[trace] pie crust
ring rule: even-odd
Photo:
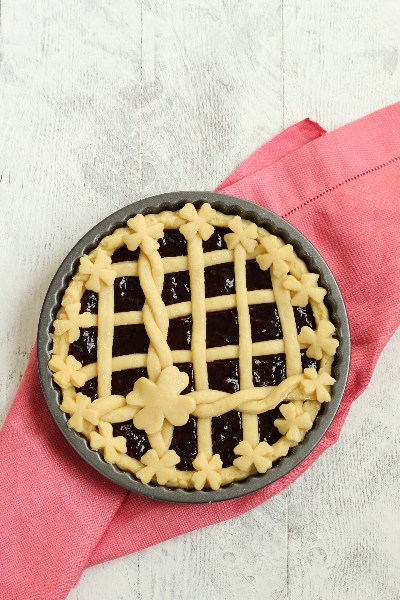
[[[335,329],[324,301],[326,290],[318,286],[318,275],[309,272],[305,263],[295,254],[293,247],[254,223],[234,215],[224,215],[205,203],[198,209],[188,202],[180,211],[146,215],[138,214],[100,242],[94,250],[81,258],[79,267],[66,289],[54,325],[52,357],[48,364],[62,393],[61,410],[69,415],[68,426],[88,438],[92,450],[101,452],[105,461],[133,474],[144,484],[151,482],[170,487],[217,489],[230,483],[270,469],[273,463],[302,441],[312,426],[323,402],[330,402],[330,387],[336,382],[331,375],[333,359],[339,343],[334,336]],[[241,416],[242,440],[234,447],[235,458],[230,466],[224,466],[219,453],[213,453],[212,419],[236,410]],[[206,348],[206,314],[231,308],[238,310],[239,344]],[[253,342],[249,306],[276,302],[283,338]],[[174,429],[187,423],[191,414],[197,420],[197,451],[192,470],[178,470],[181,458],[171,447]],[[113,356],[114,329],[120,326],[143,324],[150,342],[148,352]],[[274,355],[284,352],[286,377],[276,386],[254,386],[252,358]],[[234,393],[209,388],[208,363],[222,359],[238,359],[240,389]],[[141,310],[114,312],[114,280],[122,277],[138,277],[145,301]],[[206,298],[205,267],[233,263],[236,293]],[[191,300],[166,305],[162,298],[165,274],[189,271]],[[113,435],[113,425],[128,422],[146,434],[150,448],[139,460],[128,455],[126,437]],[[97,327],[97,361],[83,366],[70,352],[71,345],[80,338],[81,329]],[[190,350],[172,350],[167,342],[170,320],[189,315],[192,320]],[[112,394],[112,376],[115,372],[146,367],[148,377],[140,377],[126,396]],[[166,230],[178,230],[187,241],[187,256],[160,257],[160,241]],[[255,260],[262,271],[269,271],[273,289],[247,290],[246,261]],[[278,407],[281,417],[273,422],[281,437],[270,445],[259,437],[259,416]],[[216,227],[230,230],[224,237],[227,249],[204,252],[203,245],[212,235]],[[310,306],[317,327],[303,326],[298,333],[294,309]],[[82,296],[88,289],[98,294],[98,314],[81,311]],[[112,263],[112,254],[125,246],[132,252],[139,249],[139,259]],[[175,365],[193,363],[194,390],[183,394],[190,377]],[[90,380],[97,378],[97,399],[93,400],[79,390]],[[319,369],[302,366],[302,349],[310,359],[319,360]]]

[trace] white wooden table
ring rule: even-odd
[[[188,2],[177,0],[2,0],[1,88],[3,103],[0,143],[0,203],[1,305],[3,316],[0,327],[0,418],[4,421],[33,346],[41,303],[53,273],[69,249],[93,224],[129,202],[158,193],[177,190],[211,190],[254,150],[284,128],[308,116],[330,130],[400,99],[399,35],[400,3],[396,0],[192,0]],[[211,600],[400,599],[400,447],[399,442],[400,330],[384,350],[368,389],[353,406],[338,442],[289,488],[256,509],[233,520],[192,533],[126,557],[88,569],[67,600]]]

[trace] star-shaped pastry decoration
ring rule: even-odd
[[[205,454],[206,453],[200,453],[192,463],[197,472],[193,474],[192,479],[195,489],[202,490],[207,481],[212,490],[218,490],[222,482],[222,477],[221,473],[223,465],[221,460],[219,454],[213,455],[209,462]]]
[[[233,461],[233,464],[242,471],[245,472],[249,471],[253,465],[259,473],[264,473],[273,466],[271,458],[273,453],[272,447],[266,442],[261,442],[253,449],[251,445],[248,441],[244,440],[234,448],[234,453],[240,456]]]
[[[272,269],[273,274],[278,278],[289,272],[289,264],[294,258],[293,248],[291,243],[280,247],[277,236],[272,235],[261,238],[261,244],[266,251],[255,258],[262,270]]]
[[[334,384],[336,380],[327,373],[320,370],[317,374],[316,368],[305,368],[304,373],[305,379],[300,384],[300,386],[303,390],[305,394],[309,395],[315,391],[318,402],[328,402],[332,399],[326,387]]]
[[[174,450],[169,450],[160,458],[155,450],[151,449],[142,456],[141,461],[145,466],[138,471],[136,475],[142,482],[146,484],[155,476],[158,484],[164,485],[169,481],[175,481],[177,477],[175,467],[180,462],[180,458]]]
[[[301,343],[309,346],[306,352],[306,356],[319,360],[323,357],[323,352],[330,356],[334,355],[339,344],[339,341],[331,337],[335,330],[334,326],[330,321],[323,319],[318,323],[317,331],[313,331],[310,327],[306,326],[302,327],[297,340]]]
[[[291,298],[291,304],[294,306],[305,307],[308,303],[309,298],[317,302],[321,302],[326,294],[328,292],[323,288],[318,287],[317,283],[319,278],[319,274],[308,273],[301,275],[300,281],[291,275],[289,275],[282,285],[287,289],[295,292]]]
[[[104,459],[109,463],[115,463],[118,459],[119,454],[125,454],[127,451],[127,446],[125,437],[121,436],[113,437],[113,429],[111,424],[100,421],[98,427],[100,432],[90,432],[90,447],[95,450],[103,449]]]
[[[244,228],[242,220],[239,216],[236,216],[228,222],[228,226],[233,232],[225,235],[224,238],[229,250],[233,250],[238,244],[242,245],[248,253],[252,253],[258,244],[256,239],[258,233],[256,224],[253,223]]]
[[[127,405],[140,408],[133,419],[134,426],[141,430],[145,430],[148,435],[161,431],[165,418],[174,426],[180,426],[187,423],[190,413],[196,409],[196,402],[190,395],[181,395],[182,391],[186,388],[189,382],[189,378],[187,374],[179,371],[178,367],[173,366],[163,369],[156,383],[144,377],[137,380],[132,391],[126,396]]]
[[[214,227],[209,222],[214,216],[216,212],[209,203],[203,204],[198,212],[196,210],[193,204],[187,203],[179,212],[179,216],[187,221],[187,222],[179,228],[180,233],[188,240],[192,240],[198,232],[198,234],[205,242],[210,238],[214,231]]]
[[[85,288],[98,293],[100,290],[100,281],[101,281],[108,286],[112,285],[117,275],[116,271],[110,267],[112,260],[105,251],[99,248],[96,253],[95,257],[91,259],[87,256],[83,256],[80,260],[80,265],[78,271],[80,274],[87,275],[91,275],[85,283]]]
[[[87,377],[85,373],[80,372],[82,364],[71,355],[67,356],[65,363],[59,355],[53,355],[48,364],[49,368],[54,372],[53,379],[62,389],[66,389],[71,386],[80,387],[86,383]]]
[[[54,335],[60,336],[67,332],[68,332],[67,338],[69,345],[80,338],[80,328],[86,328],[91,326],[93,319],[93,315],[87,312],[80,314],[81,304],[78,302],[64,306],[68,319],[58,319],[54,321]]]
[[[64,397],[62,404],[60,405],[60,409],[72,416],[67,423],[68,427],[69,427],[80,433],[82,433],[88,422],[94,425],[99,425],[99,412],[90,407],[91,403],[91,399],[87,396],[79,392],[74,399],[71,397]]]
[[[123,239],[129,250],[133,251],[140,247],[144,254],[149,255],[158,250],[160,245],[156,240],[163,237],[164,233],[164,225],[158,222],[156,218],[151,216],[146,219],[142,214],[139,214],[128,220],[127,225],[133,233],[125,235]]]
[[[309,414],[303,410],[303,405],[301,401],[295,401],[287,404],[283,404],[279,409],[285,419],[278,419],[274,421],[274,425],[282,435],[286,435],[287,440],[299,443],[303,437],[302,433],[311,429],[312,425],[312,421]]]

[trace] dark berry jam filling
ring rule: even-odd
[[[286,377],[286,363],[285,354],[268,355],[267,356],[253,357],[252,361],[253,371],[253,383],[254,387],[278,386]]]
[[[274,425],[274,422],[276,419],[283,418],[279,408],[285,402],[281,402],[276,408],[261,414],[258,416],[259,420],[259,436],[260,442],[265,441],[271,445],[275,443],[282,437],[278,430]]]
[[[120,312],[138,311],[143,308],[145,297],[140,284],[139,277],[129,276],[125,277],[116,278],[114,282],[114,312]]]
[[[236,359],[226,359],[224,360],[218,360],[207,363],[208,380],[210,389],[223,391],[229,394],[232,394],[239,391],[239,361]]]
[[[88,396],[92,401],[96,399],[97,399],[98,395],[97,394],[98,385],[97,378],[93,378],[89,380],[83,385],[83,386],[79,388],[79,392],[80,392],[84,395]]]
[[[85,290],[82,296],[81,300],[81,304],[80,313],[88,312],[94,314],[98,314],[98,294],[90,290]]]
[[[139,460],[147,451],[151,449],[146,433],[143,431],[139,430],[134,426],[132,421],[128,421],[123,423],[113,424],[113,433],[114,437],[123,436],[127,439],[127,454],[131,457]]]
[[[139,353],[147,353],[150,342],[144,325],[142,324],[137,324],[133,325],[121,325],[114,328],[113,346],[112,351],[113,356],[119,356]]]
[[[178,469],[183,470],[192,470],[193,468],[192,463],[197,454],[197,421],[195,417],[189,416],[188,422],[182,426],[174,427],[173,436],[170,448],[176,451],[181,458],[180,462],[177,466]],[[176,363],[175,365],[180,371],[188,374],[189,378],[189,383],[185,390],[181,393],[187,394],[195,390],[194,381],[194,372],[192,363]]]
[[[305,308],[299,307],[293,307],[295,319],[296,324],[297,332],[300,333],[302,327],[307,326],[316,331],[316,325],[314,316],[311,307],[308,303]]]
[[[137,261],[139,257],[140,249],[138,248],[134,251],[130,251],[127,246],[124,245],[113,253],[112,258],[112,263],[125,262]]]
[[[147,377],[147,368],[137,368],[135,369],[129,369],[122,371],[117,371],[112,373],[111,390],[112,395],[116,395],[127,396],[133,389],[135,383],[139,378],[143,377]]]
[[[175,318],[170,320],[167,339],[167,342],[171,350],[190,350],[191,346],[192,320],[192,315]]]
[[[314,368],[318,371],[320,367],[320,361],[313,358],[309,358],[306,354],[306,350],[301,350],[301,358],[302,366],[303,370],[307,368]]]
[[[228,345],[238,345],[239,341],[239,330],[237,308],[222,311],[208,312],[206,316],[206,348],[220,347]]]
[[[78,340],[69,345],[69,354],[73,356],[84,366],[97,361],[97,339],[98,327],[91,327],[89,328],[84,328],[80,329],[80,336]]]
[[[252,342],[260,342],[275,339],[282,339],[283,337],[278,311],[275,303],[268,303],[264,304],[253,305],[249,307],[252,336]]]
[[[223,264],[205,267],[204,271],[205,277],[205,298],[217,296],[234,294],[235,290],[234,267],[233,263],[223,263]]]
[[[241,413],[236,410],[212,419],[212,446],[214,454],[219,454],[225,467],[230,466],[235,458],[234,448],[242,439]],[[206,313],[206,348],[222,347],[226,345],[239,345],[239,332],[237,308]],[[283,338],[282,330],[276,303],[250,305],[249,309],[253,343]],[[255,387],[279,385],[286,377],[286,366],[285,353],[266,356],[252,357],[253,383]],[[239,363],[238,359],[222,359],[207,363],[209,388],[232,394],[240,390]],[[122,325],[114,328],[113,357],[135,353],[148,353],[149,339],[143,325]],[[197,453],[197,419],[191,416],[184,426],[174,428],[171,449],[175,450],[181,459],[177,467],[182,470],[193,470],[192,463]],[[137,276],[116,277],[114,284],[114,312],[138,311],[142,309],[145,299]],[[235,294],[234,263],[225,263],[205,268],[205,298]],[[189,272],[184,271],[165,274],[162,299],[166,306],[191,300]],[[122,435],[127,439],[128,455],[138,459],[151,448],[145,432],[136,429],[131,421],[113,425],[114,436]],[[193,318],[189,315],[170,320],[167,341],[171,350],[190,350]],[[97,357],[97,327],[82,329],[79,340],[70,345],[69,352],[84,365],[95,362]],[[144,367],[112,373],[111,394],[127,396],[140,377],[147,377],[147,371]],[[161,257],[187,256],[187,241],[178,230],[166,230],[163,238],[159,240]],[[271,289],[272,284],[269,270],[263,272],[255,260],[247,260],[246,265],[247,291]],[[258,416],[260,440],[273,444],[281,437],[273,422],[282,416],[278,407]],[[227,249],[224,237],[230,229],[216,227],[212,236],[202,244],[205,252]],[[311,306],[307,304],[305,308],[293,307],[298,333],[304,325],[316,329]],[[98,313],[98,294],[87,289],[81,299],[81,312]],[[139,249],[132,252],[125,245],[113,253],[112,262],[138,261]],[[189,383],[183,394],[195,391],[193,363],[178,363],[177,368],[189,375]],[[88,381],[79,390],[93,400],[97,398],[97,378]],[[306,357],[306,351],[301,351],[302,368],[313,367],[319,370],[319,361]]]
[[[187,256],[187,241],[182,234],[180,234],[179,230],[164,230],[164,237],[158,240],[160,247],[158,251],[162,258],[166,257]]]
[[[261,270],[256,260],[247,260],[246,263],[246,286],[248,291],[262,290],[265,289],[272,289],[272,283],[269,270],[265,271]]]
[[[173,436],[170,448],[171,450],[175,450],[178,455],[181,459],[177,466],[178,470],[193,470],[192,462],[196,458],[197,452],[197,422],[196,418],[190,415],[187,423],[182,426],[174,427]]]
[[[188,271],[183,271],[179,272],[166,274],[164,277],[164,285],[161,296],[165,305],[169,305],[188,301],[191,299],[190,286],[190,280]]]
[[[212,444],[213,454],[219,454],[223,464],[223,467],[228,467],[232,465],[233,461],[236,457],[233,450],[242,440],[242,431],[241,414],[237,411],[230,411],[218,417],[212,418]]]
[[[113,424],[113,435],[118,436],[123,435],[127,441],[127,454],[133,458],[140,460],[141,456],[151,448],[146,433],[138,429],[134,426],[132,421],[128,421],[123,423]],[[112,394],[126,396],[133,388],[136,381],[141,377],[147,377],[147,370],[144,368],[139,368],[112,373]]]
[[[227,249],[226,243],[223,236],[229,233],[232,233],[230,229],[228,228],[215,227],[212,235],[207,241],[203,241],[203,252],[209,252],[217,250]]]

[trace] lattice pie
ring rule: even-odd
[[[132,473],[144,483],[152,482],[173,487],[218,489],[222,485],[267,471],[277,459],[286,455],[290,448],[300,443],[312,426],[322,403],[330,401],[331,365],[338,345],[324,300],[326,290],[318,286],[318,274],[309,273],[304,262],[294,253],[292,246],[240,216],[226,216],[205,203],[198,210],[189,202],[180,211],[136,216],[105,239],[88,255],[80,258],[80,266],[67,287],[54,326],[53,356],[48,364],[62,393],[61,410],[69,415],[68,426],[87,437],[93,450],[102,452],[104,460]]]

